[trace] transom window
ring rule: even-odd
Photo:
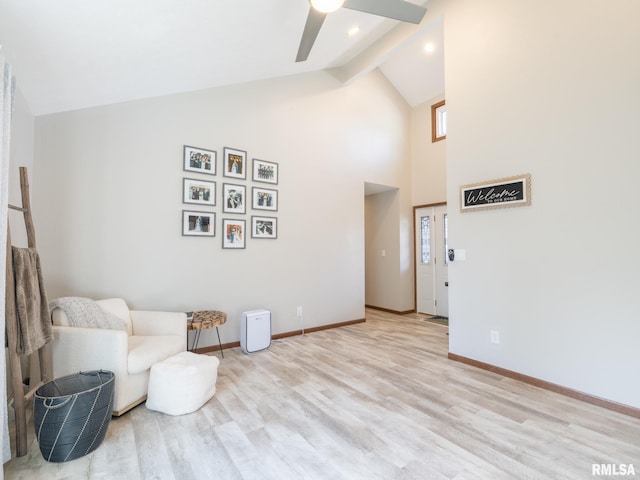
[[[447,130],[447,114],[445,100],[441,101],[431,106],[432,139],[432,142],[443,140],[446,138]]]

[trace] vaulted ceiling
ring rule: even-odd
[[[308,0],[54,0],[0,0],[0,52],[12,66],[19,87],[34,115],[39,115],[131,100],[316,71],[327,70],[346,83],[375,68],[379,68],[410,105],[414,106],[444,92],[443,57],[443,21],[427,13],[421,24],[415,25],[343,8],[327,16],[307,61],[296,63],[295,58],[309,8]],[[354,26],[360,26],[359,34],[350,37],[346,32]],[[424,52],[425,43],[433,43],[433,53]],[[413,3],[429,7],[425,0],[409,0]]]

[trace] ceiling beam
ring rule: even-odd
[[[442,21],[442,17],[431,13],[428,9],[427,13],[420,24],[400,23],[393,28],[381,38],[354,58],[341,66],[327,69],[327,72],[334,76],[337,80],[346,85],[350,83],[373,70],[390,58],[406,45],[410,43],[412,39],[430,29],[436,23]]]

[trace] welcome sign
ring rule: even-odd
[[[481,210],[529,205],[531,204],[530,190],[531,178],[530,174],[524,174],[518,176],[510,177],[473,184],[460,186],[461,204],[461,211],[464,212],[475,210]]]

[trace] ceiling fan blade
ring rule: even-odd
[[[304,29],[299,48],[296,59],[296,62],[306,61],[327,14],[319,12],[312,8],[310,8],[306,23]]]
[[[401,0],[345,0],[343,7],[350,9],[411,23],[418,24],[421,22],[426,12],[426,8]]]

